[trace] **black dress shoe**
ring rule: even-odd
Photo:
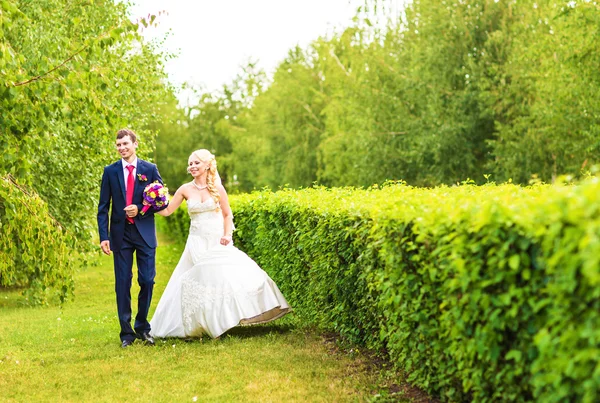
[[[155,342],[153,338],[150,334],[149,332],[145,332],[141,334],[140,337],[147,345],[154,346],[155,344]]]
[[[132,340],[123,340],[121,346],[121,348],[126,348],[132,345],[134,341]]]

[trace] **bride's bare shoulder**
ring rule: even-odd
[[[184,198],[187,200],[192,186],[191,183],[185,183],[178,188],[177,193],[178,193]]]
[[[221,195],[222,196],[227,194],[225,187],[221,184],[219,184],[217,183],[215,187]]]

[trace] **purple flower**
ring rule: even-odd
[[[158,209],[168,204],[169,200],[169,195],[168,190],[165,186],[158,182],[153,182],[145,187],[143,194],[143,202],[144,206],[139,214],[143,214],[151,207]],[[145,176],[142,175],[145,181],[147,180]]]

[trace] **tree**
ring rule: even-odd
[[[2,139],[0,143],[0,152],[4,157],[0,163],[0,172],[12,173],[19,182],[30,185],[47,201],[51,214],[82,241],[90,240],[95,228],[94,213],[102,167],[114,159],[114,135],[120,127],[132,127],[140,133],[143,155],[153,149],[153,134],[146,129],[171,91],[165,85],[161,56],[150,46],[142,42],[137,32],[139,25],[129,22],[126,6],[109,1],[83,2],[65,2],[58,0],[41,0],[36,2],[24,1],[3,1],[0,34],[0,67],[4,73],[1,78],[0,93]]]

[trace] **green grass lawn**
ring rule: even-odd
[[[112,257],[102,256],[98,265],[81,271],[76,276],[76,297],[63,307],[27,307],[18,291],[0,290],[0,401],[228,401],[367,401],[376,399],[379,374],[368,370],[364,358],[332,351],[319,335],[296,326],[293,314],[271,324],[234,329],[215,341],[207,338],[188,341],[176,339],[158,340],[155,348],[137,343],[127,349],[121,349],[116,311]],[[181,252],[181,248],[163,240],[158,250],[156,286],[151,310],[152,314]],[[132,306],[136,307],[137,284],[134,279]]]

